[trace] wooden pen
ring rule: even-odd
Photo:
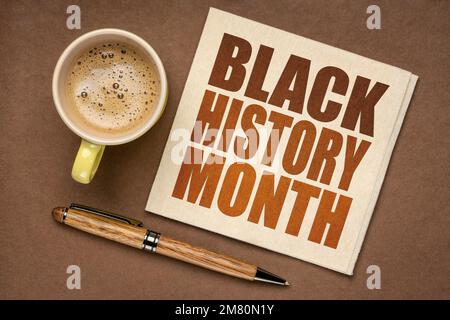
[[[222,254],[217,253],[160,235],[159,233],[148,229],[143,226],[142,222],[120,215],[77,204],[73,204],[69,207],[57,207],[53,209],[52,214],[56,221],[89,233],[136,248],[145,250],[152,253],[156,253],[235,277],[251,281],[259,281],[282,285],[290,285],[287,281],[276,275],[262,269],[255,265],[244,262]]]

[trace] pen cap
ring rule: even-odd
[[[141,222],[136,220],[127,218],[123,216],[117,215],[103,211],[98,212],[96,209],[75,205],[71,205],[70,208],[64,208],[58,207],[53,210],[52,214],[56,221],[91,234],[140,249],[144,249],[144,243],[148,230],[142,226]]]

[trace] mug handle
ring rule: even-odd
[[[73,165],[72,172],[72,178],[76,181],[81,183],[86,184],[90,183],[94,176],[96,172],[103,154],[105,147],[104,145],[97,145],[82,139],[80,146]]]

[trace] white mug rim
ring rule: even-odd
[[[147,132],[159,119],[165,107],[168,91],[167,79],[164,67],[160,58],[154,49],[144,40],[135,34],[124,30],[112,28],[105,28],[88,32],[77,38],[68,45],[60,56],[53,72],[52,85],[52,91],[54,103],[58,113],[66,125],[78,136],[90,142],[101,145],[117,145],[126,143],[135,140]],[[142,49],[146,51],[152,58],[160,77],[160,93],[159,100],[155,107],[154,111],[148,120],[144,124],[128,134],[120,137],[103,138],[90,134],[75,124],[68,116],[64,110],[60,96],[59,87],[59,83],[61,74],[61,70],[67,58],[72,51],[77,49],[80,44],[89,39],[105,34],[110,35],[117,35],[127,38],[136,44]]]

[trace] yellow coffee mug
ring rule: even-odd
[[[64,50],[57,63],[53,74],[52,87],[52,92],[55,106],[60,116],[66,125],[76,134],[82,139],[81,143],[72,168],[72,178],[77,181],[84,184],[90,183],[96,173],[106,146],[126,143],[136,139],[145,133],[156,123],[163,113],[167,101],[168,93],[167,79],[163,64],[155,51],[146,41],[134,34],[123,30],[115,29],[99,29],[85,34],[76,39]],[[148,119],[132,130],[113,137],[94,131],[82,123],[80,123],[80,118],[75,116],[69,107],[67,99],[65,95],[66,81],[70,67],[76,58],[80,56],[86,50],[96,45],[107,42],[120,42],[129,44],[140,49],[153,62],[160,81],[160,90],[155,103],[154,111]]]

